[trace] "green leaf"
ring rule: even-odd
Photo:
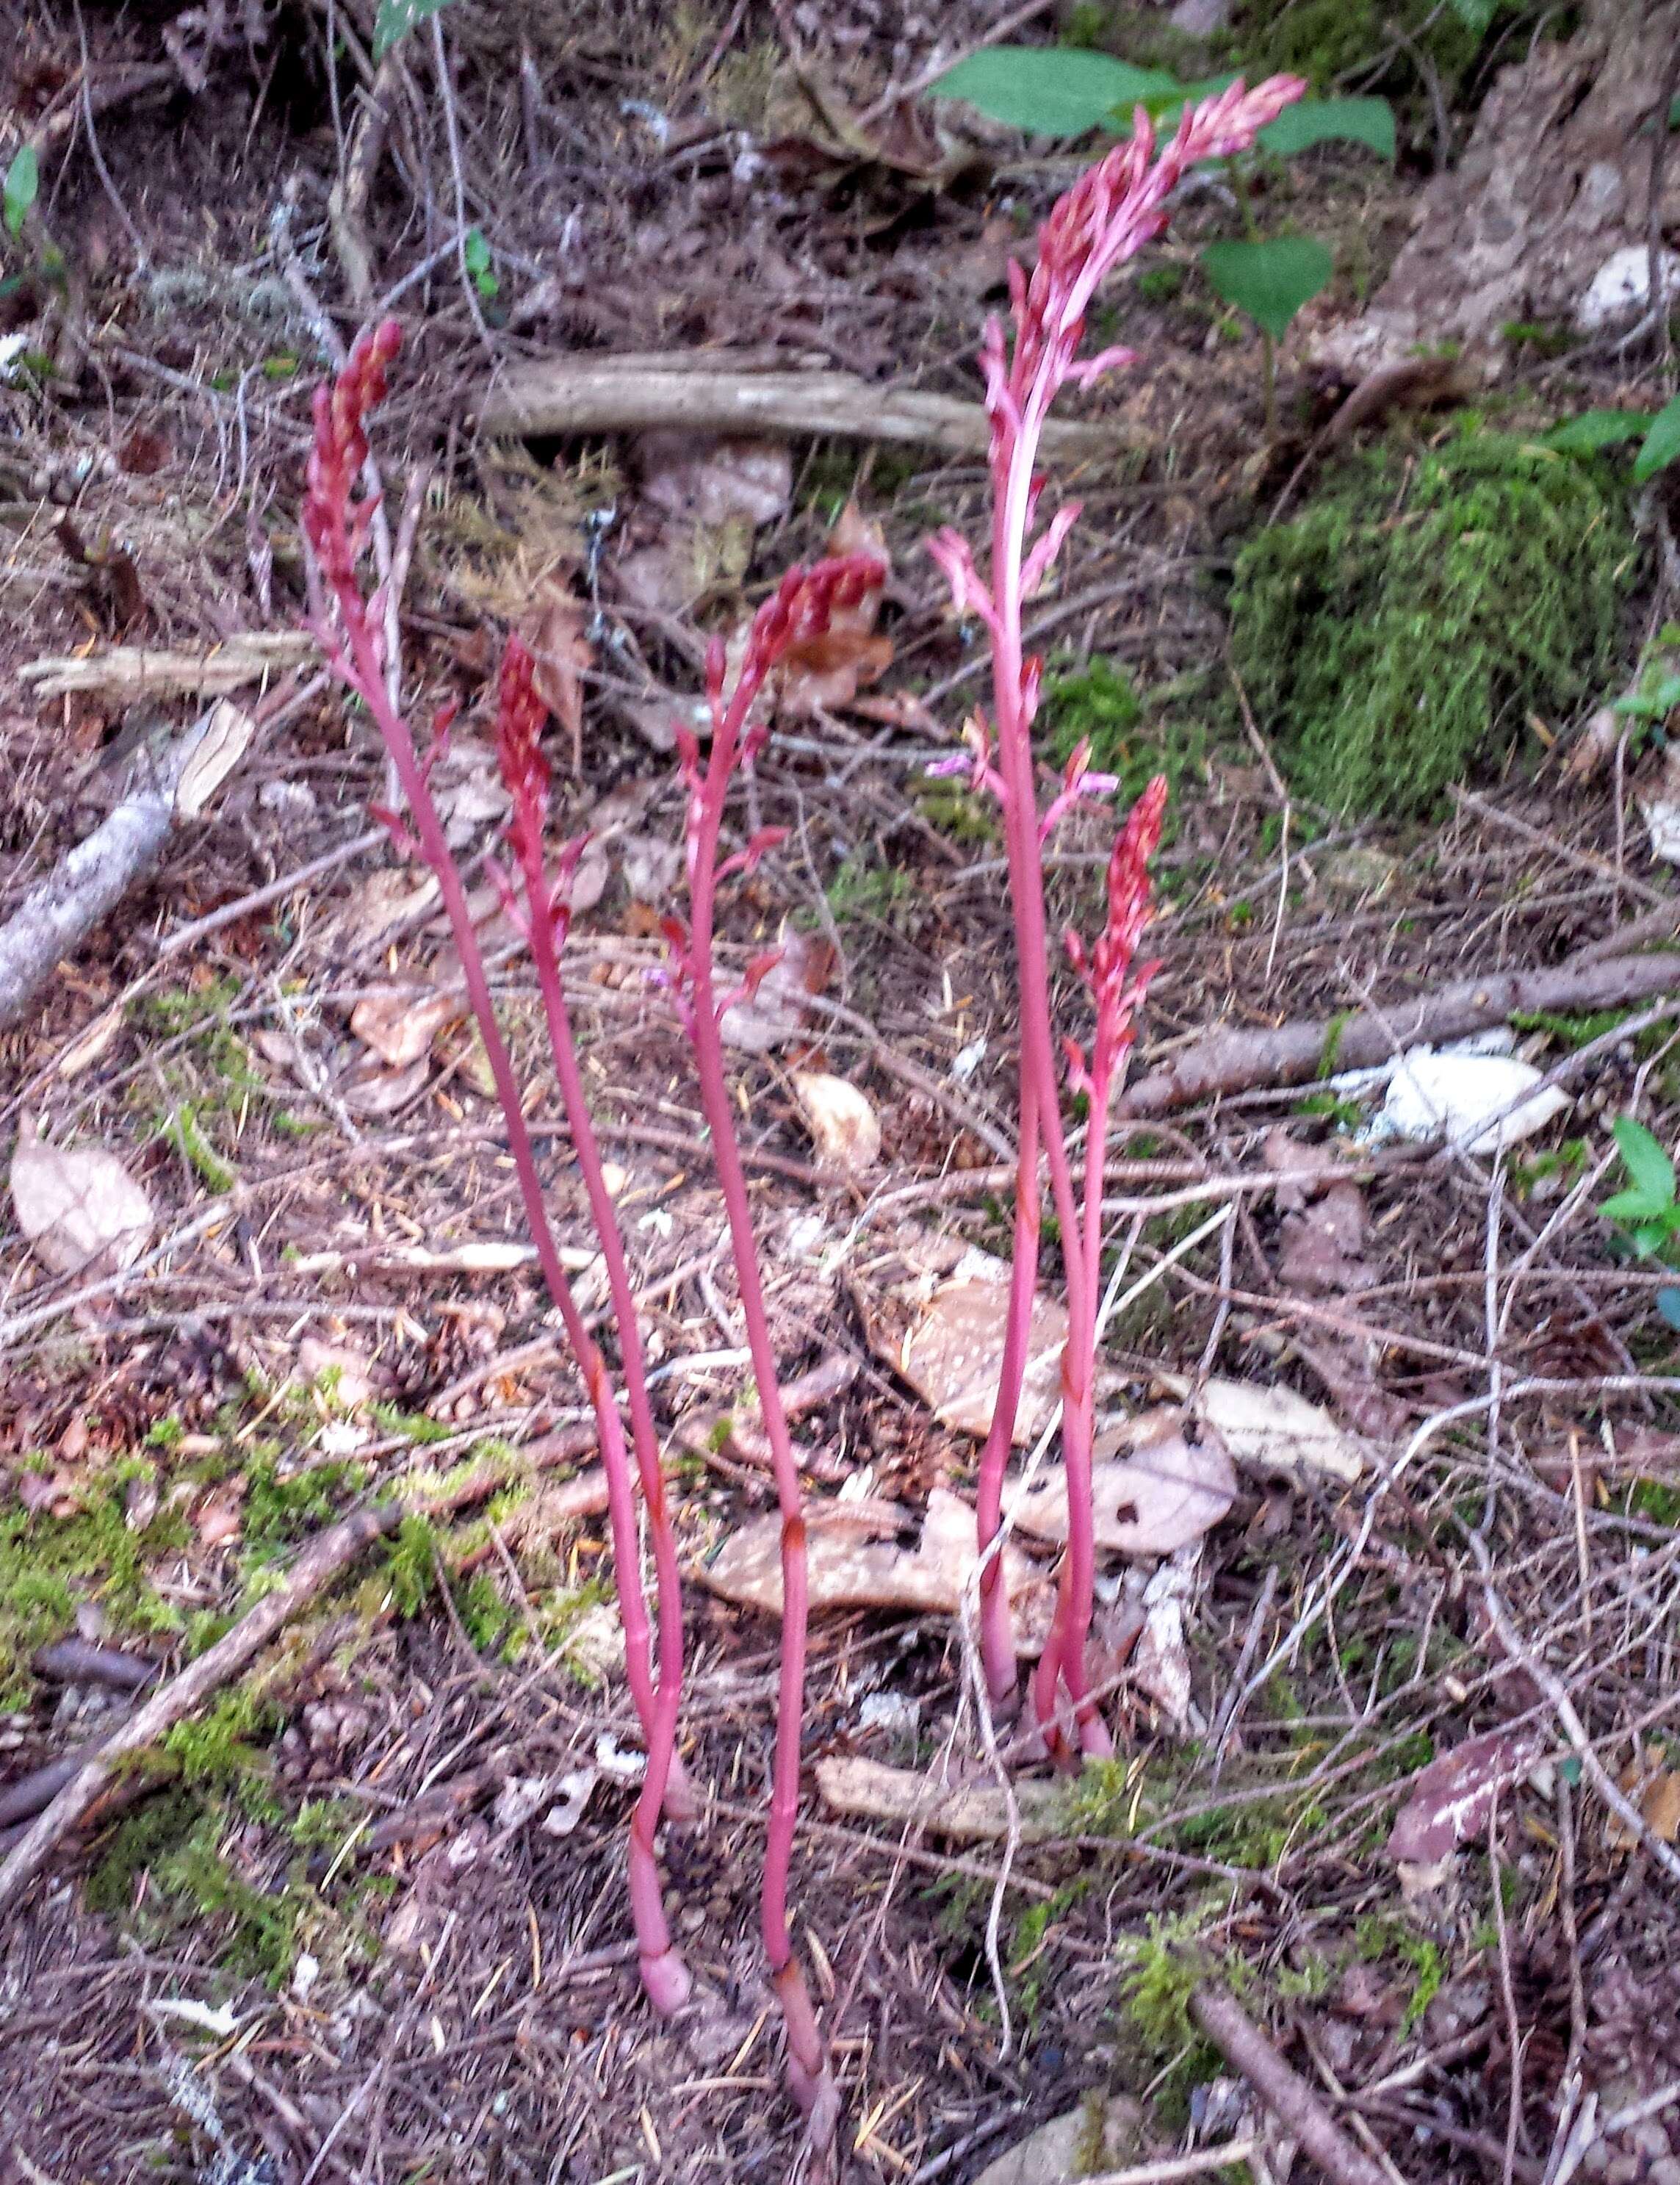
[[[1395,119],[1389,102],[1381,98],[1342,98],[1326,99],[1303,98],[1287,108],[1259,134],[1259,142],[1279,156],[1292,156],[1326,141],[1360,143],[1392,165],[1397,152]]]
[[[1281,338],[1298,310],[1327,285],[1335,271],[1332,254],[1322,242],[1309,237],[1281,237],[1259,242],[1220,241],[1208,245],[1202,253],[1202,264],[1214,290],[1224,301],[1247,313],[1275,339]]]
[[[1614,1120],[1612,1133],[1635,1190],[1665,1206],[1673,1205],[1676,1195],[1676,1176],[1673,1163],[1665,1149],[1649,1128],[1631,1116],[1621,1116]]]
[[[1635,1188],[1621,1191],[1603,1203],[1599,1210],[1603,1216],[1623,1227],[1649,1224],[1665,1212],[1671,1202],[1661,1195]]]
[[[480,296],[488,300],[498,294],[500,284],[494,271],[491,249],[482,231],[475,227],[469,230],[463,239],[463,256],[466,267]]]
[[[1671,1327],[1680,1329],[1680,1288],[1665,1286],[1655,1292],[1655,1301],[1659,1312]]]
[[[1449,0],[1452,11],[1464,25],[1476,37],[1483,37],[1491,26],[1499,8],[1499,0]]]
[[[1657,414],[1636,460],[1633,476],[1635,483],[1643,485],[1680,455],[1680,396],[1675,397]]]
[[[19,236],[26,216],[35,203],[38,191],[39,177],[37,154],[32,143],[24,142],[14,155],[6,172],[1,204],[6,231],[14,239]]]
[[[1183,97],[1183,87],[1164,72],[1138,69],[1105,54],[1081,49],[998,47],[969,56],[930,86],[931,97],[966,100],[989,118],[1032,134],[1080,136],[1106,120],[1118,107],[1129,113],[1136,103],[1163,97]],[[382,11],[397,0],[382,0]]]
[[[421,21],[439,13],[449,0],[379,0],[374,30],[373,58],[377,63]]]
[[[1623,410],[1591,410],[1553,428],[1543,438],[1543,444],[1557,452],[1587,456],[1645,436],[1652,422],[1651,413]]]

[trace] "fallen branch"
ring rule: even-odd
[[[395,1528],[402,1512],[393,1503],[356,1512],[314,1539],[279,1586],[265,1596],[226,1635],[151,1697],[74,1774],[0,1865],[0,1921],[8,1916],[61,1838],[79,1822],[114,1777],[124,1758],[152,1746],[236,1674],[371,1542]]]
[[[97,693],[126,704],[143,697],[223,695],[301,667],[312,657],[313,641],[306,634],[287,631],[243,633],[203,649],[174,650],[138,645],[114,645],[87,654],[43,655],[25,664],[18,670],[19,679],[43,700],[73,693]]]
[[[176,822],[195,818],[254,740],[257,724],[224,699],[212,707],[143,769],[142,778],[92,833],[75,847],[26,897],[0,932],[0,1028],[16,1023],[64,957],[115,907],[132,885],[157,864]],[[310,698],[324,679],[317,679],[300,690],[287,690],[267,712],[265,724],[271,728]]]
[[[1390,2185],[1385,2172],[1340,2129],[1313,2087],[1283,2059],[1271,2042],[1227,1992],[1206,1984],[1194,1991],[1189,2003],[1190,2017],[1226,2059],[1248,2082],[1320,2171],[1337,2185]]]
[[[1375,1066],[1414,1044],[1459,1038],[1526,1014],[1585,1012],[1630,1003],[1680,987],[1680,953],[1672,951],[1593,961],[1572,960],[1559,967],[1460,981],[1430,995],[1385,1009],[1314,1020],[1298,1020],[1265,1031],[1225,1031],[1199,1042],[1129,1087],[1117,1104],[1119,1115],[1129,1118],[1158,1115],[1211,1098],[1314,1081],[1342,1070]]]
[[[738,365],[727,351],[689,354],[546,358],[500,371],[480,400],[478,425],[491,435],[548,435],[670,429],[740,434],[824,436],[929,445],[952,453],[984,454],[989,444],[988,421],[982,405],[925,391],[878,385],[844,371],[773,371]],[[1048,456],[1090,458],[1117,453],[1125,443],[1110,427],[1054,420],[1043,426],[1042,452]]]

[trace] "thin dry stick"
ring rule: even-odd
[[[1336,2123],[1311,2086],[1286,2062],[1266,2037],[1226,1992],[1205,1984],[1193,1992],[1189,2006],[1191,2017],[1230,2063],[1249,2082],[1319,2169],[1337,2185],[1389,2185],[1382,2169],[1348,2138]]]
[[[313,1540],[279,1586],[262,1599],[235,1628],[158,1691],[92,1756],[50,1803],[0,1865],[0,1921],[14,1908],[59,1840],[78,1823],[118,1772],[118,1764],[126,1755],[145,1751],[233,1676],[375,1540],[394,1528],[402,1512],[393,1503],[354,1513]]]
[[[456,224],[456,252],[460,282],[476,330],[488,350],[493,348],[467,260],[468,228],[463,166],[451,71],[439,13],[433,14],[433,54],[440,99],[444,113],[455,200]]]
[[[1504,2185],[1513,2185],[1517,2156],[1517,2142],[1522,2115],[1524,2039],[1517,2011],[1512,1970],[1508,1924],[1505,1914],[1498,1848],[1499,1791],[1496,1784],[1490,1806],[1488,1821],[1488,1865],[1500,1974],[1501,1992],[1504,2007],[1510,2056],[1507,2121],[1503,2172]]]
[[[1126,2169],[1092,2173],[1085,2180],[1085,2185],[1176,2185],[1175,2182],[1251,2161],[1259,2147],[1258,2139],[1249,2137]]]
[[[1484,1600],[1492,1627],[1511,1659],[1528,1674],[1549,1702],[1559,1724],[1581,1761],[1583,1772],[1605,1804],[1672,1880],[1680,1882],[1680,1856],[1656,1835],[1637,1807],[1625,1795],[1600,1761],[1590,1736],[1560,1679],[1525,1645],[1493,1584],[1492,1559],[1484,1540],[1473,1533],[1466,1536],[1482,1578]]]

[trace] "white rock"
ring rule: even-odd
[[[1572,1104],[1557,1087],[1538,1091],[1543,1073],[1513,1056],[1440,1053],[1422,1047],[1407,1051],[1393,1070],[1384,1105],[1366,1134],[1373,1142],[1399,1137],[1422,1143],[1443,1137],[1477,1155],[1490,1154],[1535,1134]]]
[[[1575,323],[1579,331],[1591,335],[1628,319],[1645,306],[1649,293],[1649,252],[1642,243],[1616,250],[1599,268],[1577,304]],[[1663,258],[1665,287],[1671,303],[1680,300],[1680,258],[1666,252]]]

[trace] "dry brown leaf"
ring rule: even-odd
[[[639,434],[634,446],[643,501],[675,522],[711,527],[740,520],[756,528],[777,520],[790,504],[793,480],[791,452],[785,442],[741,438],[717,438],[676,430]]]
[[[1159,1411],[1135,1424],[1145,1432],[1128,1458],[1095,1463],[1091,1473],[1097,1545],[1130,1556],[1167,1556],[1209,1531],[1226,1517],[1236,1497],[1237,1481],[1229,1455],[1218,1433],[1205,1424],[1192,1428],[1190,1439],[1180,1412]],[[1065,1467],[1059,1464],[1044,1469],[1024,1494],[1005,1491],[1005,1506],[1019,1528],[1038,1539],[1061,1543],[1068,1539],[1069,1517]]]
[[[885,1821],[898,1828],[914,1824],[950,1841],[974,1843],[1002,1841],[1009,1833],[1008,1799],[992,1780],[947,1783],[924,1770],[896,1768],[858,1756],[832,1756],[816,1762],[815,1774],[819,1797],[829,1809],[851,1818]],[[1022,1843],[1051,1840],[1074,1827],[1068,1784],[1022,1780],[1013,1788]]]
[[[1402,1865],[1433,1875],[1461,1845],[1486,1830],[1494,1797],[1501,1787],[1518,1780],[1532,1768],[1544,1750],[1544,1739],[1537,1729],[1495,1730],[1469,1739],[1429,1763],[1413,1778],[1410,1794],[1396,1819],[1387,1847],[1389,1857]]]
[[[392,1069],[405,1069],[428,1053],[438,1034],[464,1013],[463,998],[439,993],[416,997],[410,992],[388,991],[368,995],[356,1004],[350,1019],[350,1028]]]
[[[958,1277],[936,1289],[919,1322],[905,1338],[898,1369],[944,1425],[982,1439],[989,1430],[1000,1379],[1008,1302],[1007,1279]],[[1031,1442],[1042,1429],[1060,1395],[1060,1361],[1068,1332],[1067,1311],[1058,1302],[1035,1294],[1030,1323],[1028,1360],[1013,1436],[1018,1443]]]
[[[521,619],[521,633],[533,656],[536,691],[565,734],[572,752],[574,771],[581,766],[583,697],[581,675],[594,664],[594,652],[585,634],[589,609],[557,576],[544,578],[529,612]]]
[[[398,1111],[424,1088],[432,1070],[429,1052],[403,1070],[394,1070],[378,1069],[362,1073],[353,1073],[342,1083],[339,1094],[346,1108],[354,1114],[370,1117],[387,1116]]]
[[[950,1491],[935,1487],[929,1494],[924,1522],[913,1546],[900,1545],[899,1535],[916,1527],[914,1514],[890,1502],[832,1500],[809,1504],[807,1515],[809,1602],[812,1612],[857,1606],[924,1612],[954,1613],[977,1552],[974,1512]],[[701,1575],[712,1590],[740,1606],[779,1617],[782,1605],[780,1517],[772,1513],[734,1534]],[[1040,1569],[1013,1549],[1005,1549],[1005,1575],[1023,1652],[1042,1641],[1052,1589]]]
[[[1661,1842],[1672,1843],[1680,1838],[1680,1773],[1666,1768],[1655,1750],[1646,1750],[1621,1772],[1618,1787],[1638,1808],[1648,1828]],[[1605,1818],[1605,1841],[1611,1849],[1622,1852],[1633,1851],[1638,1839],[1613,1813]]]
[[[1359,1480],[1367,1463],[1363,1445],[1336,1424],[1327,1412],[1287,1387],[1231,1381],[1214,1378],[1203,1383],[1197,1398],[1198,1414],[1217,1430],[1235,1463],[1265,1475],[1301,1479],[1327,1476],[1349,1483]],[[1190,1384],[1181,1375],[1158,1375],[1159,1384],[1180,1398],[1188,1395]]]
[[[18,1226],[42,1264],[55,1275],[75,1275],[97,1262],[119,1268],[131,1265],[143,1249],[153,1225],[153,1210],[148,1194],[116,1156],[98,1148],[60,1148],[41,1140],[33,1115],[22,1115],[10,1171],[10,1187]]]
[[[243,1476],[236,1476],[220,1484],[198,1503],[193,1512],[193,1523],[201,1544],[207,1548],[224,1546],[239,1539],[243,1529],[242,1507],[248,1485]]]
[[[1310,1294],[1343,1295],[1370,1287],[1376,1277],[1363,1256],[1369,1228],[1365,1193],[1356,1182],[1337,1182],[1302,1210],[1286,1214],[1281,1225],[1281,1243],[1277,1272],[1285,1287]]]
[[[843,1078],[817,1071],[794,1072],[793,1080],[820,1161],[855,1175],[866,1171],[879,1160],[882,1142],[881,1126],[873,1104],[861,1090]]]
[[[819,936],[793,930],[782,936],[780,957],[759,984],[756,992],[731,1005],[723,1014],[718,1028],[724,1044],[749,1053],[764,1053],[801,1033],[807,1021],[807,998],[824,992],[833,971],[835,958],[833,945]]]

